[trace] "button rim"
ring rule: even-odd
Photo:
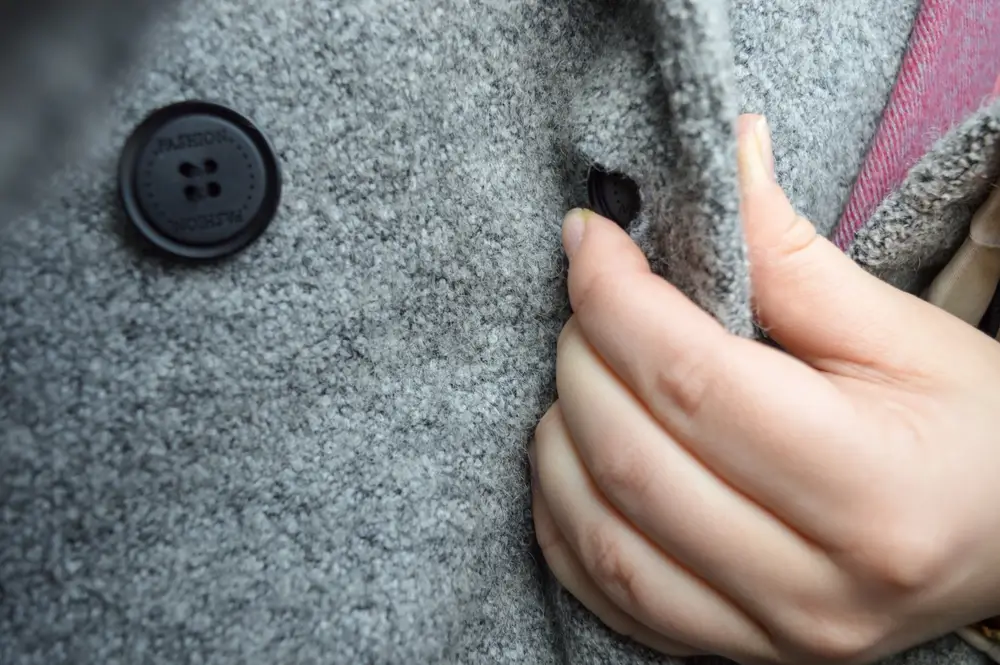
[[[120,156],[118,170],[118,188],[120,202],[128,220],[139,233],[156,248],[178,258],[199,261],[207,261],[231,256],[246,248],[261,236],[275,217],[280,204],[283,186],[283,174],[274,146],[267,137],[248,117],[229,107],[218,103],[199,100],[186,100],[162,107],[149,113],[130,134]],[[257,150],[264,166],[265,194],[258,210],[251,220],[237,233],[219,242],[206,245],[190,244],[178,241],[166,234],[146,217],[136,193],[137,161],[149,139],[165,124],[177,118],[190,115],[205,115],[218,117],[232,124],[245,133]]]
[[[641,193],[636,182],[623,172],[606,169],[596,164],[592,164],[589,168],[587,176],[587,188],[589,203],[594,211],[613,222],[621,228],[626,230],[632,225],[642,212]],[[603,190],[597,181],[597,174],[607,177],[617,177],[629,181],[636,190],[637,199],[634,214],[631,219],[621,220],[612,215],[611,207],[607,201]]]

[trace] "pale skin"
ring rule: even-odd
[[[573,315],[560,336],[557,360],[558,400],[539,423],[532,446],[534,523],[544,558],[559,582],[609,627],[670,655],[719,654],[745,664],[867,664],[1000,612],[1000,343],[953,317],[868,275],[796,213],[773,178],[770,134],[762,117],[742,116],[738,126],[741,199],[757,319],[783,350],[734,336],[650,269],[644,256],[621,228],[591,212],[572,211],[562,226]]]

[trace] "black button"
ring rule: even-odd
[[[596,212],[625,228],[637,217],[641,207],[641,201],[638,186],[629,178],[623,174],[607,171],[595,166],[590,168],[588,179],[588,192],[591,208]]]
[[[214,259],[237,252],[260,236],[274,217],[279,204],[282,184],[280,167],[269,141],[251,121],[232,109],[206,102],[188,101],[162,108],[149,115],[136,129],[126,143],[119,165],[119,186],[121,201],[128,218],[141,234],[159,248],[176,256],[192,259]]]

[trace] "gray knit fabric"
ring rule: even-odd
[[[747,271],[737,215],[732,127],[741,100],[771,113],[783,180],[823,220],[840,214],[851,168],[860,162],[901,54],[910,13],[885,0],[830,13],[819,0],[780,3],[673,0],[621,3],[600,0],[375,1],[190,0],[175,23],[141,42],[148,55],[115,97],[83,160],[60,174],[37,209],[5,226],[0,257],[0,664],[231,663],[669,663],[609,633],[553,582],[532,544],[524,446],[553,396],[554,341],[568,314],[558,229],[565,207],[587,202],[581,186],[590,163],[623,170],[640,184],[645,208],[633,231],[660,269],[736,332],[750,333]],[[261,241],[230,261],[187,267],[144,252],[125,232],[114,205],[115,158],[128,131],[152,108],[184,98],[218,99],[251,115],[271,135],[286,169],[285,199],[278,218]],[[868,78],[878,91],[845,105],[844,125],[795,112],[809,85],[825,100]],[[973,650],[950,637],[894,660],[895,665],[979,664]],[[839,50],[817,49],[785,15],[794,9],[809,27],[845,37]],[[929,178],[978,197],[983,184],[928,165]],[[11,197],[14,169],[0,163],[0,192]],[[778,75],[792,61],[806,63],[802,77]],[[885,248],[903,266],[910,245]],[[950,233],[968,222],[956,208]],[[30,89],[33,77],[23,74],[12,86]],[[896,215],[877,222],[886,238]],[[851,138],[829,145],[841,129]]]
[[[879,277],[902,288],[916,292],[925,288],[966,237],[973,213],[982,205],[1000,178],[1000,101],[995,101],[954,131],[937,142],[928,155],[912,169],[904,183],[880,206],[866,226],[859,231],[848,251],[854,260]]]
[[[591,41],[597,50],[579,85],[574,86],[569,99],[568,146],[574,156],[572,164],[597,165],[627,174],[638,183],[643,201],[643,213],[635,225],[635,233],[664,275],[737,333],[752,334],[747,261],[740,226],[732,127],[738,110],[724,3],[684,2],[622,3],[617,11],[604,12],[590,19],[598,26]],[[577,168],[577,183],[586,179],[587,168]]]
[[[831,232],[841,215],[863,159],[872,140],[896,77],[920,0],[839,0],[828,2],[804,2],[800,0],[732,0],[731,9],[737,80],[741,90],[743,111],[766,114],[774,135],[778,177],[796,208],[825,235]]]

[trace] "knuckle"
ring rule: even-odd
[[[634,564],[627,555],[623,542],[613,528],[604,526],[594,528],[587,536],[581,556],[588,571],[597,585],[612,597],[622,609],[641,607],[638,574]]]
[[[907,595],[917,593],[933,585],[943,573],[947,559],[945,540],[929,523],[913,524],[914,520],[888,519],[878,523],[891,525],[880,529],[875,533],[865,534],[859,541],[853,557],[862,574],[880,587],[898,595]]]
[[[717,387],[717,379],[710,365],[703,359],[691,355],[683,358],[675,358],[673,362],[656,370],[654,376],[654,393],[663,397],[689,419],[696,419]]]
[[[789,223],[775,244],[776,251],[784,258],[799,255],[815,243],[820,237],[817,232],[814,225],[807,219],[797,214],[792,214]]]
[[[790,646],[790,650],[813,662],[838,663],[850,663],[863,662],[871,652],[877,648],[885,636],[885,631],[879,623],[856,618],[850,621],[817,613],[811,613],[807,616],[801,617],[796,626],[786,638]]]
[[[652,462],[639,446],[622,441],[615,445],[607,445],[596,447],[595,453],[599,456],[592,465],[591,473],[595,483],[606,495],[620,500],[624,497],[629,497],[630,503],[640,501],[646,495],[653,479]]]
[[[795,213],[793,208],[783,208],[780,219],[765,225],[766,231],[751,244],[750,255],[751,262],[755,269],[770,272],[776,269],[783,270],[797,263],[795,259],[803,255],[820,237],[812,223],[807,219]]]

